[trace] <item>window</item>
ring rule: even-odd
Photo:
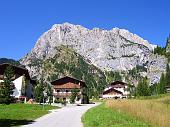
[[[57,89],[54,91],[59,92],[61,91]]]
[[[70,90],[66,90],[66,93],[70,92]]]

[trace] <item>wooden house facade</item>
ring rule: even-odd
[[[54,104],[54,100],[59,100],[59,99],[69,102],[72,92],[73,89],[77,89],[78,90],[78,94],[76,98],[76,101],[79,103],[88,103],[83,101],[84,100],[83,96],[84,98],[83,94],[87,94],[83,92],[86,87],[86,86],[85,82],[79,80],[71,77],[66,76],[66,77],[61,78],[57,80],[51,82],[51,83],[53,86],[53,102]]]

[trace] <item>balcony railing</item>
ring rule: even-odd
[[[67,93],[63,92],[65,93],[53,93],[54,96],[61,97],[67,97],[71,96],[71,93]],[[80,95],[80,93],[77,94]]]
[[[60,96],[65,97],[71,96],[71,93],[56,93],[52,94],[55,96],[59,96],[60,98]]]

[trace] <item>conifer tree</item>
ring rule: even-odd
[[[137,96],[150,96],[151,94],[149,87],[148,81],[146,77],[145,78],[140,81],[139,81],[138,85],[136,89],[137,91],[136,92]]]
[[[47,88],[47,94],[49,101],[50,106],[53,100],[53,91],[50,85],[48,83]]]
[[[170,41],[170,33],[169,36],[167,39],[166,43],[166,47],[169,45]]]
[[[129,83],[128,84],[127,91],[129,92],[128,97],[128,98],[132,98],[130,97],[135,96],[135,91],[136,93],[135,87]]]
[[[44,95],[43,94],[44,89],[42,84],[38,84],[35,88],[35,92],[34,90],[35,94],[34,92],[35,97],[35,101],[41,103],[43,102]]]
[[[157,86],[157,90],[158,94],[164,94],[166,90],[165,87],[166,82],[164,73],[162,73],[160,80],[160,81]]]
[[[44,88],[44,82],[42,77],[41,76],[40,83],[38,83],[38,84],[35,88],[35,89],[34,93],[35,91],[34,95],[35,93],[35,98],[36,102],[42,103],[44,98],[44,92],[43,94]]]
[[[122,78],[119,72],[115,72],[114,79],[116,81],[122,81]]]
[[[14,72],[12,66],[7,66],[7,67],[4,73],[4,82],[0,89],[0,103],[9,104],[12,102],[12,95],[14,91],[13,90],[15,87],[13,83],[12,84],[12,79],[14,75]]]
[[[166,74],[165,78],[166,80],[166,86],[169,85],[170,85],[170,69],[169,64],[167,64],[166,69]]]

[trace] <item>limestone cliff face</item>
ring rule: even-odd
[[[63,45],[67,46],[72,49],[79,54],[90,64],[94,65],[99,68],[103,71],[113,71],[117,70],[121,71],[122,70],[126,71],[130,70],[136,66],[136,65],[147,66],[148,72],[152,72],[148,69],[150,69],[151,62],[159,60],[159,62],[155,62],[157,63],[152,66],[160,68],[157,74],[160,75],[165,69],[166,61],[165,57],[161,57],[161,59],[153,57],[152,51],[156,45],[153,45],[148,42],[135,34],[133,34],[126,30],[117,28],[113,28],[112,30],[105,30],[97,28],[90,30],[79,25],[75,25],[67,23],[62,24],[57,24],[53,25],[51,29],[46,32],[39,38],[31,52],[26,55],[20,62],[28,67],[32,72],[30,72],[33,76],[37,73],[37,69],[40,69],[36,66],[32,66],[32,62],[38,61],[42,61],[47,59],[52,58],[57,54],[57,50],[54,50],[59,46]],[[158,75],[156,78],[160,79]],[[150,77],[155,77],[151,75]]]

